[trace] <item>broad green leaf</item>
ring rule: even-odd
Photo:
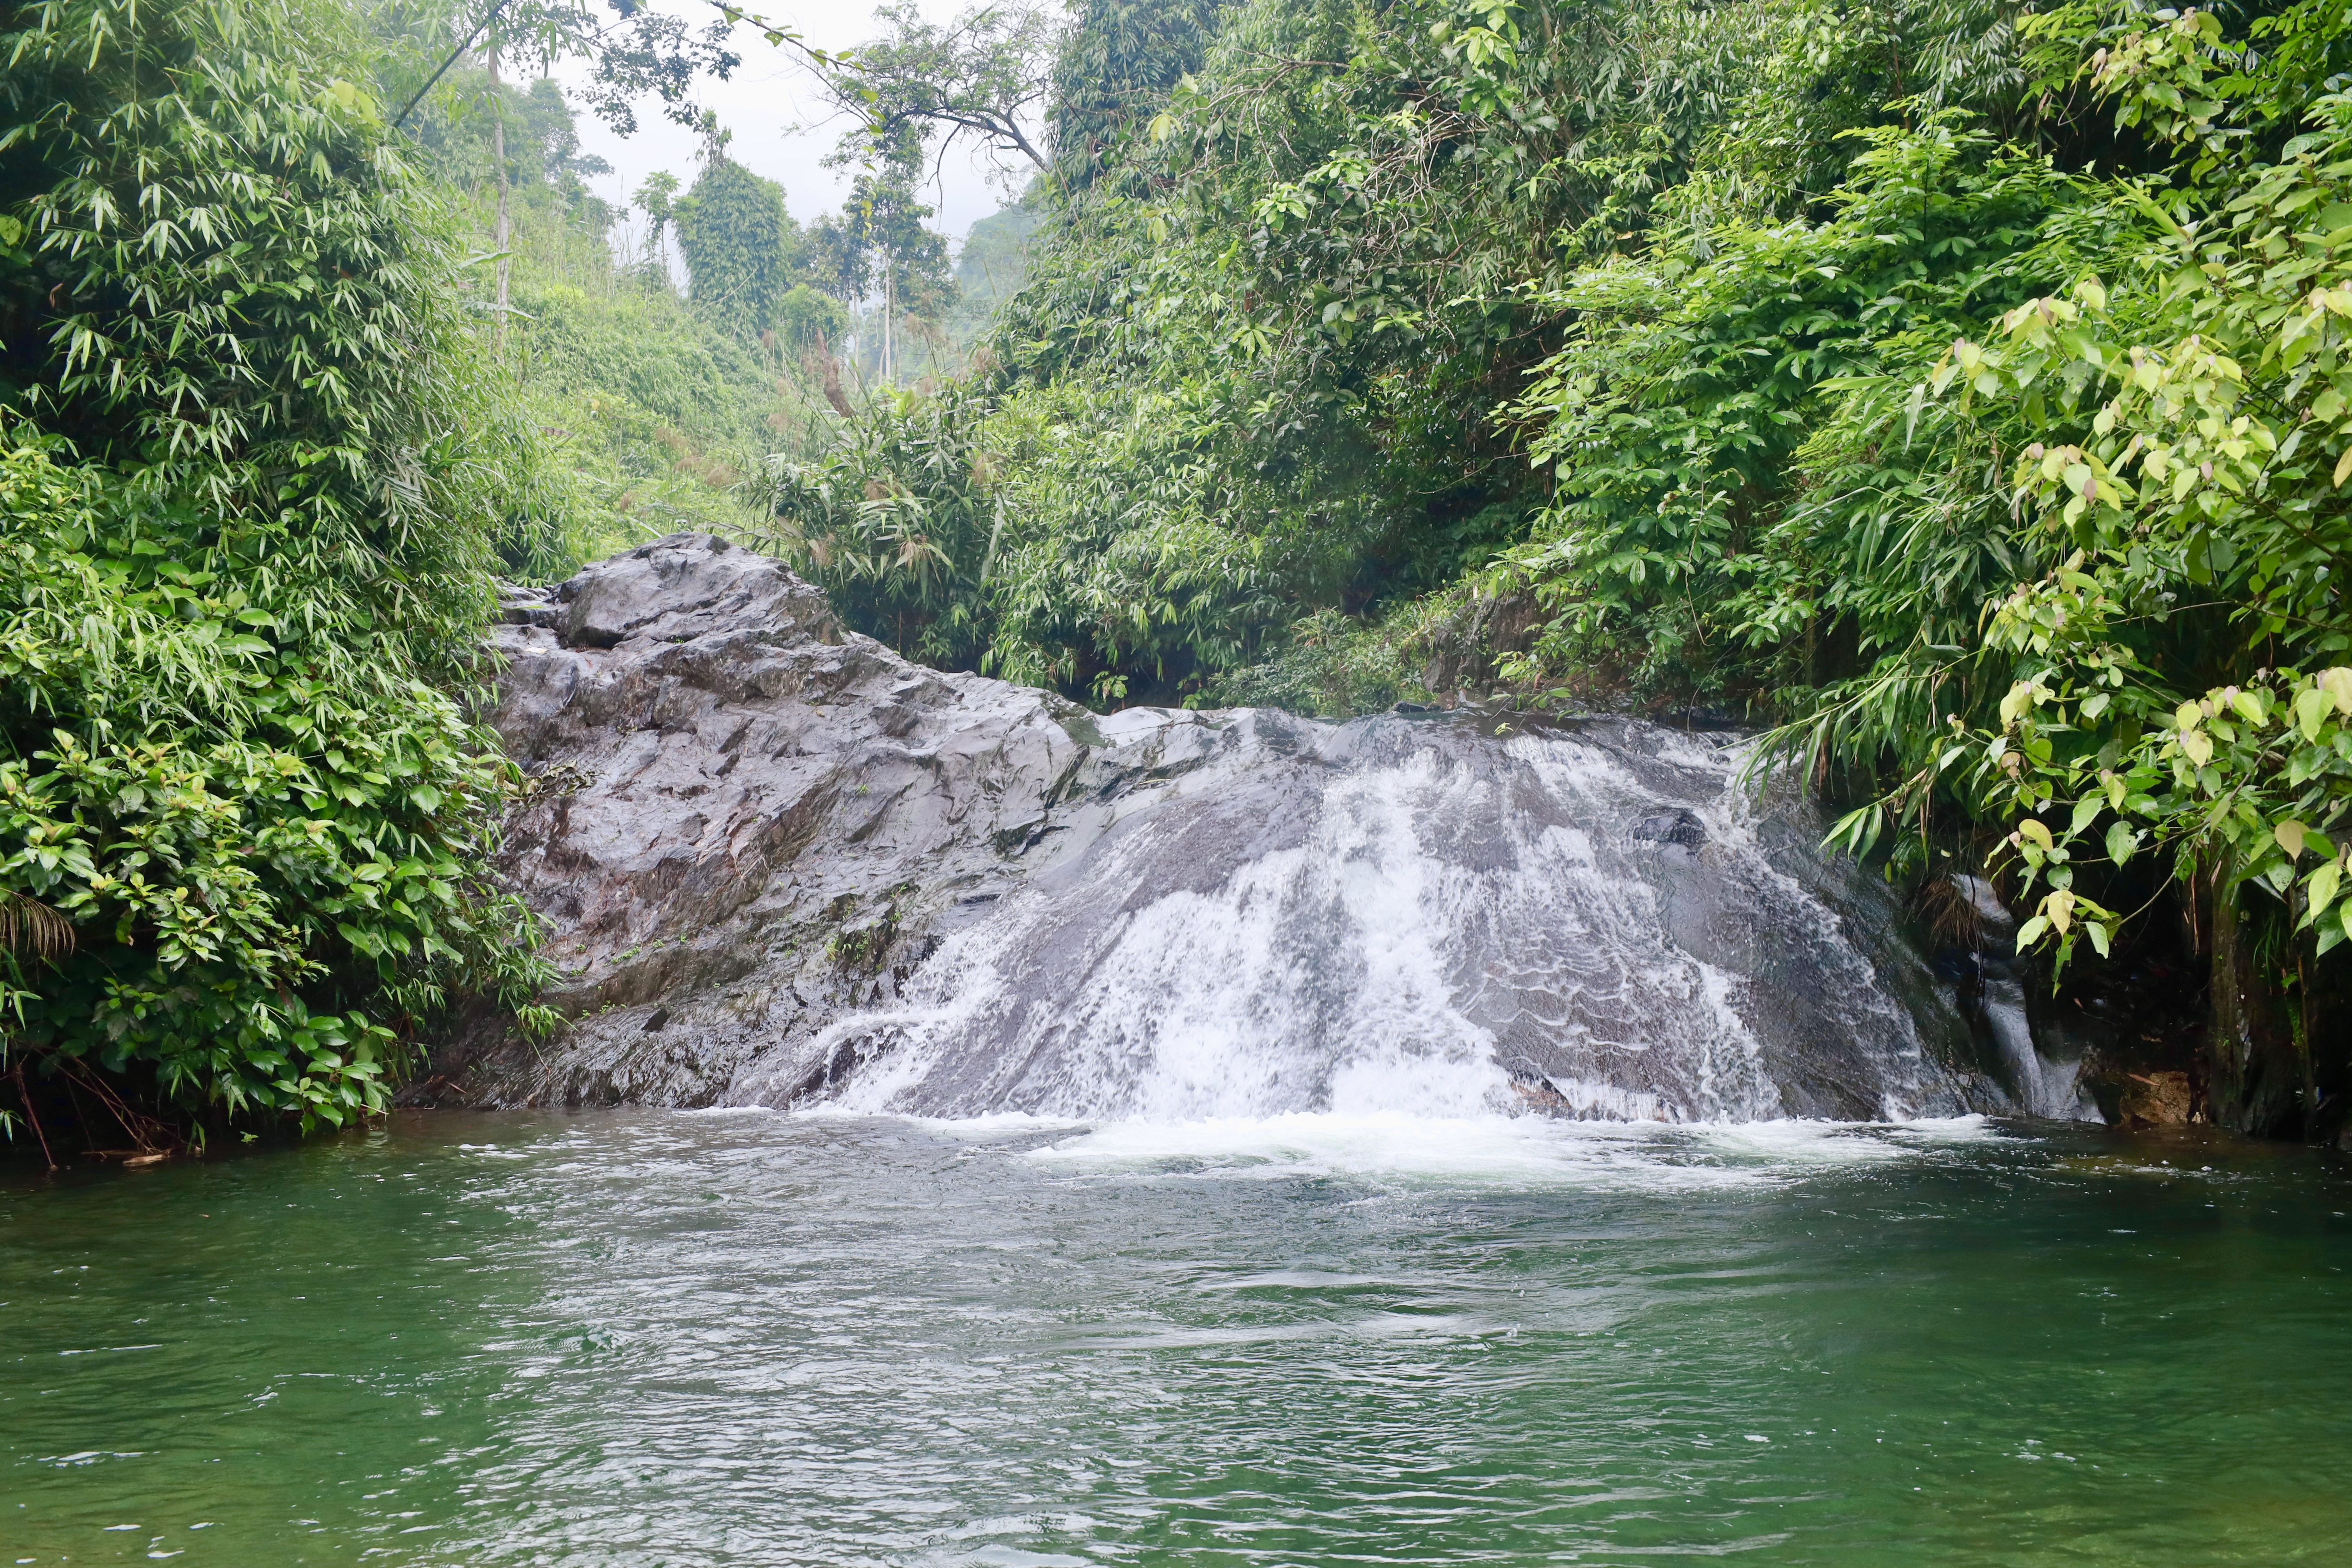
[[[2332,859],[2323,863],[2309,876],[2305,884],[2306,909],[2302,924],[2308,925],[2334,902],[2338,891],[2342,870],[2341,862]]]
[[[2294,708],[2298,727],[2306,742],[2316,742],[2326,716],[2333,706],[2333,700],[2323,689],[2315,686],[2300,692],[2294,700]]]
[[[2059,889],[2046,896],[2042,903],[2042,908],[2053,928],[2063,935],[2069,931],[2073,923],[2075,897],[2070,890]]]
[[[2069,828],[2069,836],[2080,835],[2108,805],[2104,795],[2095,793],[2084,796],[2074,804]]]

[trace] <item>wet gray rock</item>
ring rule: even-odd
[[[939,940],[1020,880],[1027,854],[1060,826],[1054,809],[1090,754],[1093,721],[1084,710],[1040,691],[912,667],[876,642],[843,630],[820,593],[772,561],[705,535],[674,535],[587,568],[545,601],[514,594],[494,641],[508,664],[491,721],[534,785],[509,825],[499,870],[544,919],[562,979],[544,999],[572,1020],[557,1039],[532,1047],[490,1016],[474,1018],[440,1049],[412,1100],[468,1104],[710,1103],[748,1063],[786,1051],[846,1010],[884,1002]]]
[[[1672,846],[1695,851],[1706,843],[1705,826],[1696,814],[1684,807],[1642,817],[1632,828],[1632,837],[1638,842]]]
[[[1528,1107],[1559,1115],[1873,1116],[1959,1110],[1979,1100],[1965,1026],[1903,940],[1884,889],[1813,853],[1820,826],[1800,802],[1759,805],[1735,788],[1728,741],[1603,719],[1557,731],[1473,713],[1398,712],[1333,727],[1265,710],[1092,714],[1047,692],[919,668],[837,624],[819,593],[771,561],[702,535],[677,535],[590,567],[547,598],[512,595],[498,643],[509,662],[493,722],[535,784],[511,823],[499,869],[546,921],[567,1028],[536,1047],[482,1015],[447,1039],[409,1099],[436,1104],[843,1104],[931,1114],[1220,1115],[1318,1109]]]
[[[1087,710],[1036,689],[912,666],[878,643],[842,629],[818,592],[773,562],[708,536],[678,534],[591,566],[547,598],[512,590],[494,641],[507,666],[492,722],[533,784],[509,825],[498,869],[542,917],[562,979],[542,998],[570,1020],[557,1039],[534,1046],[487,1014],[468,1019],[439,1049],[412,1103],[709,1105],[754,1067],[788,1100],[824,1081],[825,1063],[796,1049],[842,1015],[886,1005],[944,936],[984,914],[1043,859],[1098,830],[1128,795],[1162,786],[1197,763],[1223,727],[1177,715],[1113,745]]]

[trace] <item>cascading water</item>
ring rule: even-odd
[[[446,1046],[415,1098],[445,1103],[834,1107],[959,1118],[1009,1112],[1164,1121],[1322,1113],[1437,1118],[1534,1111],[1567,1118],[1736,1122],[1787,1118],[1872,1121],[2011,1108],[1958,1005],[1905,938],[1883,882],[1816,852],[1822,824],[1803,801],[1747,789],[1736,744],[1622,719],[1560,722],[1474,711],[1387,714],[1332,726],[1264,710],[1090,713],[1032,688],[917,668],[835,624],[821,595],[775,563],[707,536],[677,535],[587,568],[550,599],[511,605],[497,725],[541,784],[509,826],[499,869],[546,921],[569,1028],[543,1047],[486,1019]],[[2005,1078],[2038,1084],[2019,1036]]]
[[[950,937],[887,1007],[841,1020],[814,1043],[819,1077],[747,1074],[727,1098],[738,1103],[826,1100],[845,1110],[960,1117],[1013,1110],[1064,1117],[1174,1121],[1321,1111],[1458,1117],[1528,1109],[1581,1118],[1744,1121],[1795,1115],[1873,1120],[1949,1113],[1993,1103],[1973,1075],[1949,1066],[1959,1027],[1873,889],[1811,855],[1817,826],[1787,802],[1767,809],[1736,781],[1738,755],[1714,740],[1623,721],[1519,735],[1455,719],[1380,718],[1333,728],[1256,711],[1210,717],[1138,710],[1105,723],[1106,741],[1183,758],[1164,787],[1117,804],[986,918]]]
[[[2080,1064],[2048,1061],[2037,1049],[2029,1015],[2023,981],[2008,959],[2015,948],[2016,923],[1988,882],[1973,876],[1954,876],[1953,886],[1969,903],[1982,924],[1983,937],[1975,958],[1979,984],[1975,1004],[1981,1011],[1984,1026],[2005,1066],[2019,1108],[2030,1115],[2056,1120],[2101,1121],[2095,1102],[2080,1081]]]

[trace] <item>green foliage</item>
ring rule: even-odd
[[[507,90],[512,303],[505,367],[511,389],[492,413],[533,456],[510,472],[508,510],[495,542],[508,573],[534,582],[562,579],[585,561],[679,528],[737,533],[756,521],[741,497],[769,453],[805,447],[816,419],[803,359],[820,331],[835,338],[846,314],[833,301],[799,284],[775,298],[766,320],[709,301],[694,306],[680,299],[659,258],[659,235],[685,208],[675,176],[656,174],[641,184],[636,203],[655,223],[642,259],[615,261],[613,212],[584,187],[572,113],[547,81]],[[436,177],[466,192],[459,214],[467,247],[478,255],[491,251],[495,195],[488,160],[487,115],[477,107],[440,139],[424,135]],[[486,318],[492,305],[489,269],[477,263],[459,273],[466,300]],[[755,181],[761,199],[775,193],[769,182]]]
[[[2214,160],[2203,190],[2165,200],[2137,185],[2115,193],[2143,206],[2147,221],[2107,274],[2007,313],[1987,344],[1957,341],[1922,386],[1963,420],[2041,437],[2013,450],[2011,504],[2064,560],[1997,600],[1984,647],[2014,675],[1996,716],[1938,769],[1969,763],[1967,788],[2018,822],[2011,843],[2025,862],[2027,885],[2047,887],[2033,931],[2071,949],[2076,921],[2104,952],[2116,918],[2074,889],[2074,862],[2086,855],[2113,861],[2168,844],[2184,868],[2215,864],[2280,896],[2305,927],[2334,910],[2352,792],[2352,671],[2341,667],[2352,646],[2339,584],[2352,554],[2352,510],[2342,495],[2352,456],[2352,99],[2329,94],[2310,106],[2311,131],[2284,143],[2278,163]],[[2352,931],[2333,919],[2315,932],[2321,952]],[[2064,808],[2063,832],[2040,820]]]
[[[1504,410],[1574,323],[1563,292],[1590,263],[1643,255],[1654,227],[1696,237],[1787,221],[1832,190],[1858,146],[1838,133],[1877,119],[1893,64],[1916,56],[1909,33],[1865,28],[1814,0],[1725,6],[1477,6],[1423,0],[1371,11],[1305,0],[1260,0],[1227,10],[1191,75],[1170,71],[1210,15],[1087,13],[1066,60],[1114,40],[1129,77],[1099,85],[1132,131],[1081,180],[1065,174],[1018,293],[986,346],[979,395],[955,404],[992,463],[1004,515],[994,576],[971,575],[958,617],[974,626],[987,668],[1071,689],[1181,697],[1278,653],[1289,625],[1330,611],[1356,615],[1438,589],[1522,539],[1549,489],[1523,461],[1521,423]],[[886,578],[861,590],[880,615],[898,593]],[[918,493],[919,475],[871,476]]]
[[[13,1055],[144,1076],[179,1105],[338,1122],[382,1107],[416,1018],[467,993],[526,1002],[540,974],[530,922],[482,875],[510,772],[463,710],[490,602],[491,537],[509,502],[504,475],[533,461],[499,416],[454,289],[441,218],[385,131],[360,43],[337,10],[260,0],[133,9],[127,0],[0,6],[0,153],[6,174],[0,226],[0,394],[12,408],[0,471],[0,887],[72,920],[70,954],[5,953]]]
[[[1916,131],[1874,131],[1822,221],[1691,228],[1644,255],[1594,265],[1549,299],[1573,320],[1562,350],[1538,368],[1515,414],[1530,431],[1529,457],[1552,471],[1559,497],[1488,579],[1499,590],[1526,586],[1557,616],[1515,668],[1531,675],[1548,667],[1612,668],[1637,693],[1692,692],[1762,701],[1772,683],[1821,681],[1838,655],[1867,657],[1921,639],[1939,647],[1967,640],[1984,596],[2008,582],[2019,561],[2001,510],[1939,489],[1939,468],[1954,457],[1909,418],[1897,442],[1874,425],[1849,430],[1840,414],[1877,406],[1886,376],[1968,326],[2049,286],[2059,264],[2044,244],[2043,222],[2069,200],[2069,184],[2045,160],[1956,128],[1948,114]]]
[[[524,405],[560,474],[551,503],[564,519],[571,544],[562,554],[530,570],[539,581],[564,576],[586,558],[680,529],[737,532],[754,520],[740,496],[769,452],[802,442],[807,405],[795,378],[793,353],[776,333],[764,344],[725,331],[656,280],[563,281],[520,267],[515,298],[527,317],[513,340]]]
[[[685,196],[672,209],[680,250],[689,274],[689,300],[716,321],[753,337],[776,326],[784,297],[801,270],[801,237],[786,209],[783,188],[753,174],[722,154],[710,160]]]
[[[1056,174],[1070,186],[1085,186],[1115,154],[1118,144],[1157,113],[1179,82],[1201,67],[1225,0],[1087,0],[1076,8],[1073,25],[1062,41],[1054,68],[1050,113]]]
[[[1788,717],[1766,759],[1838,777],[1871,798],[1840,822],[1835,840],[1898,871],[1926,868],[1960,836],[1990,830],[1996,865],[2039,901],[2021,938],[2067,957],[2083,936],[2104,954],[2116,937],[2126,868],[2158,852],[2224,898],[2273,896],[2322,953],[2345,938],[2338,893],[2352,788],[2338,691],[2352,700],[2352,632],[2338,587],[2352,551],[2341,485],[2352,473],[2352,372],[2342,368],[2352,301],[2352,103],[2315,89],[2337,64],[2339,7],[2313,3],[2256,20],[2269,51],[2247,51],[2210,15],[2074,9],[2030,19],[2042,100],[2074,86],[2091,95],[2052,135],[2079,140],[2097,114],[2146,142],[2145,171],[2061,175],[2049,159],[1949,112],[1874,132],[1822,217],[1730,234],[1662,236],[1647,258],[1589,269],[1556,297],[1574,323],[1519,408],[1560,495],[1496,579],[1528,587],[1554,616],[1519,674],[1612,660],[1652,690],[1695,683]]]
[[[890,642],[901,651],[940,666],[970,667],[980,654],[969,605],[994,573],[1001,509],[991,494],[990,459],[970,441],[969,425],[952,391],[945,399],[885,390],[817,462],[775,458],[763,477],[762,498],[773,524],[755,535],[761,546],[792,560],[822,586],[858,629]]]
[[[835,299],[803,282],[795,285],[780,299],[775,315],[774,335],[787,349],[799,353],[841,342],[850,331],[851,320],[846,308]]]
[[[1414,656],[1424,638],[1431,601],[1400,606],[1384,623],[1371,623],[1331,610],[1319,611],[1295,623],[1283,647],[1265,662],[1228,673],[1200,695],[1204,705],[1273,707],[1294,712],[1342,720],[1404,702],[1429,705],[1436,696],[1423,684],[1423,668]]]

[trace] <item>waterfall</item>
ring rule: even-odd
[[[1989,883],[1975,876],[1953,876],[1953,886],[1976,911],[1983,932],[1975,955],[1980,987],[1975,1001],[1982,1013],[1984,1026],[2005,1065],[2018,1108],[2030,1115],[2057,1120],[2096,1121],[2102,1120],[2088,1091],[2079,1081],[2080,1062],[2062,1063],[2045,1059],[2037,1048],[2030,1020],[2023,981],[2013,966],[2016,923]]]
[[[887,1005],[839,1020],[787,1071],[747,1074],[729,1098],[739,1104],[824,1100],[848,1110],[962,1117],[1018,1110],[1044,1116],[1176,1121],[1320,1111],[1461,1117],[1515,1110],[1613,1120],[1748,1121],[1802,1115],[1868,1120],[1952,1113],[1986,1103],[1976,1079],[1955,1066],[1958,1018],[1897,932],[1891,902],[1861,874],[1814,856],[1819,826],[1797,802],[1760,802],[1738,780],[1739,754],[1721,741],[1618,720],[1521,734],[1489,719],[1381,717],[1335,728],[1257,711],[1205,716],[1139,710],[1104,721],[1104,741],[1145,763],[1075,812],[1072,827],[1024,885],[949,938]],[[827,1064],[813,1094],[803,1066],[811,1056]]]
[[[500,633],[499,735],[535,780],[500,848],[499,874],[544,921],[565,1030],[533,1042],[484,1014],[442,1042],[413,1102],[841,1109],[968,1120],[1007,1113],[1154,1123],[1339,1114],[1384,1121],[1523,1115],[1662,1122],[1878,1121],[2019,1108],[2062,1115],[2082,1103],[2071,1074],[2034,1053],[2013,975],[1989,952],[1971,960],[1990,985],[1962,996],[1914,950],[1894,893],[1871,871],[1820,852],[1821,817],[1795,791],[1743,783],[1744,742],[1630,720],[1414,710],[1329,725],[1268,710],[1089,711],[1035,689],[918,667],[835,623],[821,595],[772,561],[707,535],[674,535],[588,567],[547,600],[517,595]]]

